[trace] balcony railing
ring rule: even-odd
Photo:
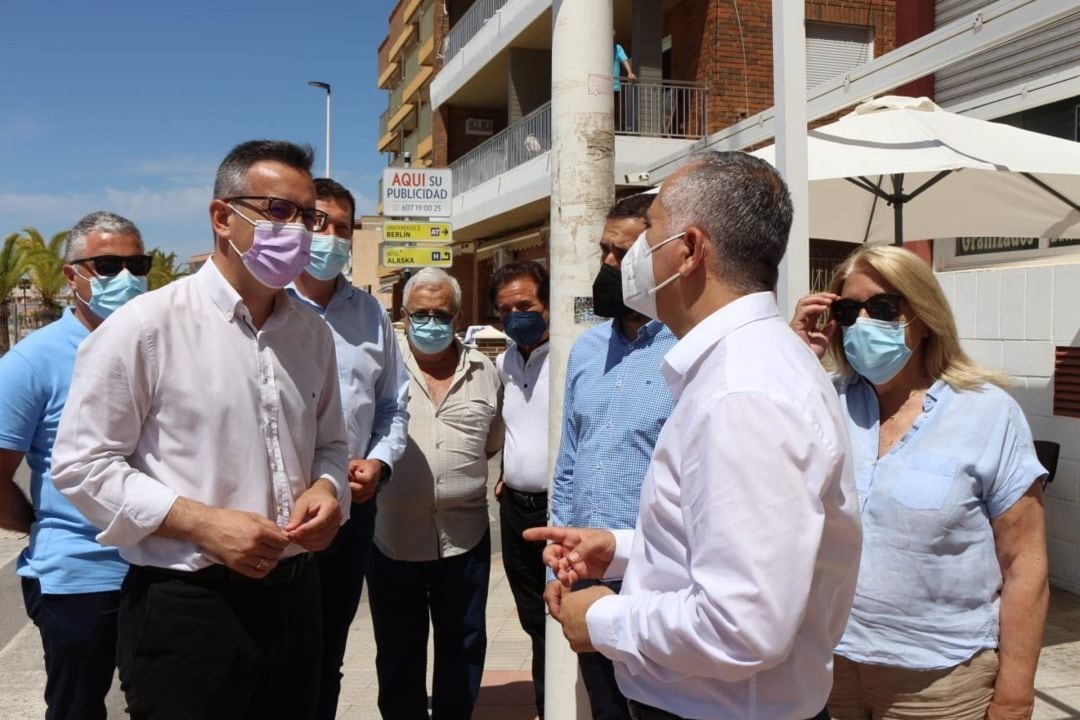
[[[708,135],[708,94],[705,85],[673,81],[651,82],[631,82],[626,78],[620,78],[621,89],[615,93],[615,134],[649,137],[699,139]]]
[[[432,2],[425,11],[421,14],[419,33],[419,41],[421,45],[434,35],[436,4]]]
[[[448,63],[509,0],[477,0],[449,31],[445,56],[445,62]]]
[[[621,135],[682,139],[701,139],[708,133],[708,94],[705,86],[671,81],[654,83],[636,82],[632,85],[624,81],[615,101],[615,133]],[[461,194],[518,166],[551,149],[551,110],[549,102],[464,155],[452,163],[454,195]]]
[[[463,193],[526,162],[550,149],[551,143],[551,102],[545,104],[461,157],[450,165],[453,172],[453,190],[455,195]]]

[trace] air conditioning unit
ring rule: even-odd
[[[465,134],[477,136],[489,136],[493,135],[494,129],[494,123],[493,119],[487,118],[467,118],[465,125]]]

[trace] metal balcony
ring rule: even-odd
[[[480,30],[503,6],[507,4],[508,0],[477,0],[450,30],[447,39],[447,44],[444,63],[448,63]]]

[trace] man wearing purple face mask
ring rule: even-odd
[[[68,402],[61,419],[53,459],[54,483],[101,532],[97,541],[115,547],[132,566],[121,588],[117,656],[122,688],[132,717],[236,718],[261,717],[313,718],[317,696],[321,630],[318,572],[310,554],[331,544],[348,506],[347,451],[332,333],[316,314],[296,302],[282,289],[308,264],[312,232],[322,232],[328,217],[315,207],[311,149],[273,140],[238,144],[220,165],[209,210],[216,252],[198,273],[123,306],[80,347]]]

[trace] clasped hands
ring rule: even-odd
[[[608,587],[597,585],[571,592],[572,585],[580,580],[602,578],[615,553],[615,536],[607,530],[557,527],[539,527],[525,530],[522,536],[529,541],[549,541],[543,553],[544,564],[555,573],[557,579],[548,583],[544,593],[544,598],[551,616],[562,625],[564,635],[575,652],[594,652],[586,620],[587,610],[600,598],[613,593]]]

